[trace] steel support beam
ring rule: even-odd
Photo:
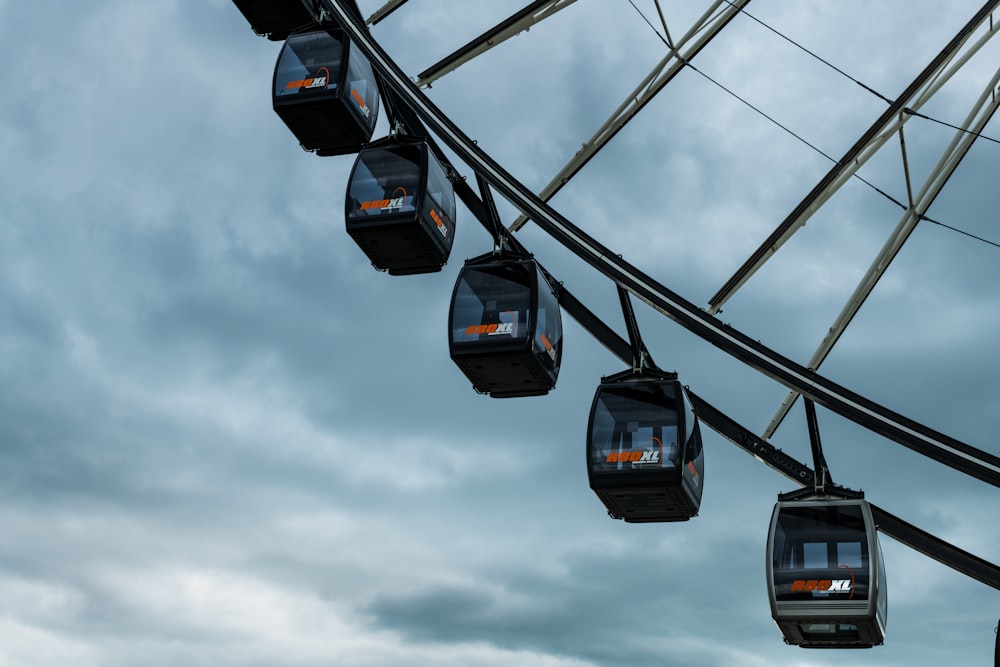
[[[1000,96],[995,95],[1000,78],[1000,69],[998,69],[933,169],[907,210],[867,271],[806,366],[817,371],[829,354],[900,250],[956,169],[988,122],[1000,107]],[[776,430],[800,394],[792,390],[784,400],[763,433],[764,438],[770,437]]]
[[[911,115],[902,114],[907,108],[917,110],[976,52],[1000,29],[1000,24],[993,24],[991,14],[1000,4],[1000,0],[989,0],[889,107],[807,195],[709,301],[709,314],[719,313],[727,300],[841,187],[887,141],[895,134]],[[963,53],[963,48],[977,30],[986,24],[986,32]]]
[[[385,4],[374,12],[366,21],[366,25],[375,25],[402,6],[407,0],[388,0]]]
[[[601,150],[647,104],[682,70],[686,63],[693,59],[751,0],[715,0],[709,8],[681,38],[619,106],[596,132],[588,139],[571,159],[538,194],[541,200],[547,202]],[[513,231],[519,230],[527,221],[527,216],[521,215],[508,227]]]
[[[418,75],[416,84],[420,87],[429,86],[437,79],[521,32],[528,30],[534,25],[570,5],[577,0],[537,0],[468,43]]]

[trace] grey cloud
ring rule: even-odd
[[[476,395],[446,354],[446,308],[461,259],[489,250],[490,240],[463,210],[453,258],[440,274],[399,279],[376,273],[343,231],[343,194],[352,160],[304,155],[270,108],[267,91],[278,45],[254,37],[230,1],[191,5],[169,1],[139,8],[0,5],[5,55],[0,143],[0,456],[2,612],[21,626],[0,624],[0,659],[23,664],[31,654],[52,664],[396,664],[531,665],[632,664],[834,664],[842,658],[786,649],[768,615],[762,564],[766,522],[776,494],[793,486],[709,432],[707,486],[701,515],[686,525],[636,526],[611,521],[587,486],[582,450],[587,414],[598,378],[622,366],[568,318],[566,355],[558,388],[545,398],[499,401]],[[554,202],[580,225],[694,302],[702,302],[816,180],[827,165],[702,80],[685,73],[587,168]],[[825,366],[823,373],[920,420],[989,450],[997,410],[992,378],[992,253],[924,223]],[[663,53],[631,8],[576,5],[441,81],[428,94],[517,175],[539,188],[620,98]],[[727,308],[722,318],[799,360],[806,358],[852,286],[844,266],[864,266],[898,213],[862,185],[819,214]],[[897,514],[996,560],[996,542],[982,533],[997,502],[993,491],[821,411],[821,424],[835,478]],[[857,658],[859,664],[985,663],[994,616],[988,592],[890,542],[890,644]],[[778,114],[837,154],[876,112],[861,94],[827,103],[830,122],[816,120],[814,100],[774,83],[770,67],[789,67],[789,80],[820,82],[747,20],[698,58],[708,71],[742,85],[755,102],[779,99]],[[677,369],[698,393],[753,428],[761,428],[785,391],[637,303],[644,336],[660,366]],[[487,24],[483,14],[427,14],[409,5],[374,31],[414,74]],[[988,235],[991,218],[979,176],[993,173],[991,150],[978,145],[930,214]],[[614,288],[529,225],[522,237],[545,265],[623,334]],[[967,7],[950,8],[916,53],[884,45],[891,65],[842,50],[846,65],[866,62],[882,90],[906,81],[919,54],[932,51]],[[762,17],[835,44],[854,20],[843,9],[758,8]],[[807,439],[799,410],[776,436],[775,443],[808,462]],[[855,27],[859,40],[904,33],[874,23]],[[898,174],[886,160],[869,174],[899,191]],[[922,26],[937,8],[907,6],[906,20]],[[521,87],[512,59],[533,66],[532,90]],[[913,158],[934,156],[912,125]],[[39,35],[39,10],[58,17]]]

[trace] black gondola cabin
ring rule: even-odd
[[[604,378],[594,397],[588,426],[587,463],[590,486],[614,518],[636,523],[682,521],[697,515],[704,485],[704,458],[700,430],[694,410],[676,374],[645,371],[641,374],[626,371],[617,375]]]
[[[544,395],[556,385],[562,353],[562,334],[561,317],[557,297],[537,263],[532,258],[504,259],[489,254],[467,261],[459,275],[453,294],[449,319],[449,343],[451,358],[471,382],[477,391],[497,398]]]
[[[346,200],[346,231],[362,249],[376,268],[394,274],[425,273],[439,271],[447,261],[454,240],[456,208],[454,190],[441,165],[425,141],[417,139],[384,139],[361,150],[351,173]]]
[[[234,0],[235,4],[250,24],[255,33],[273,40],[285,40],[292,32],[316,22],[312,11],[304,0]]]
[[[767,581],[772,615],[787,643],[808,648],[869,648],[884,643],[887,609],[887,595],[884,565],[870,506],[862,499],[845,499],[813,496],[802,499],[779,500],[773,511],[768,540]]]
[[[356,153],[370,140],[376,123],[379,103],[377,85],[371,65],[360,51],[338,27],[289,36],[278,57],[273,78],[273,108],[305,149],[321,155],[336,155]]]

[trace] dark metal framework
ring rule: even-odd
[[[994,486],[1000,487],[1000,458],[909,419],[855,393],[790,360],[718,320],[643,273],[582,231],[523,186],[483,151],[430,102],[369,35],[353,2],[342,0],[317,0],[321,13],[335,18],[369,59],[378,77],[390,118],[401,118],[413,133],[426,125],[474,171],[484,193],[493,187],[548,234],[621,288],[643,299],[650,306],[737,359],[826,408],[925,456]],[[1000,567],[956,547],[871,504],[872,517],[880,530],[907,546],[1000,591]],[[803,486],[813,486],[817,481],[812,470],[740,425],[700,397],[687,390],[700,420],[765,464]],[[634,348],[561,285],[558,291],[560,306],[625,364],[634,364]],[[496,230],[495,215],[450,166],[433,140],[430,145],[449,172],[460,199],[488,230]],[[523,248],[512,235],[498,232],[498,241],[508,247]],[[552,285],[558,284],[541,268]],[[308,7],[310,0],[298,0]]]
[[[457,127],[417,88],[367,32],[341,0],[331,4],[335,18],[343,23],[366,52],[385,83],[417,116],[471,168],[554,239],[611,280],[637,296],[690,331],[746,364],[831,410],[891,440],[985,482],[1000,487],[1000,457],[978,449],[903,416],[855,393],[796,363],[739,331],[722,323],[649,276],[629,264],[610,249],[595,240],[541,200],[499,165]]]

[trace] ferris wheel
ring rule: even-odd
[[[1000,69],[972,99],[964,121],[950,126],[955,135],[922,183],[911,178],[904,129],[936,94],[999,30],[992,19],[1000,0],[985,3],[886,107],[852,145],[711,298],[706,309],[695,305],[599,241],[547,203],[683,70],[697,70],[697,55],[745,11],[750,0],[715,0],[683,31],[669,23],[658,1],[650,27],[661,36],[666,54],[542,190],[535,194],[459,128],[423,90],[474,58],[574,4],[574,0],[533,1],[414,77],[405,73],[366,28],[404,9],[405,0],[389,1],[366,19],[349,0],[233,0],[256,33],[284,43],[276,64],[272,94],[274,110],[304,148],[323,156],[356,155],[345,199],[346,230],[377,269],[396,275],[437,272],[447,263],[457,228],[456,198],[492,236],[493,250],[464,263],[451,298],[449,354],[476,391],[497,398],[544,395],[556,386],[562,361],[562,312],[570,316],[626,365],[627,370],[604,377],[593,400],[586,451],[590,486],[612,517],[635,523],[685,521],[698,515],[705,475],[700,426],[704,424],[802,488],[779,496],[770,525],[768,584],[772,615],[787,644],[827,648],[876,646],[885,640],[886,586],[878,532],[889,536],[993,588],[1000,589],[1000,567],[939,539],[866,500],[863,494],[833,483],[822,451],[814,405],[818,405],[915,452],[984,483],[1000,488],[1000,458],[902,415],[823,376],[818,370],[889,266],[963,160],[1000,105]],[[801,365],[717,318],[724,304],[869,161],[889,146],[900,151],[905,201],[889,198],[902,212],[898,223],[809,361]],[[741,425],[657,365],[643,339],[631,304],[634,297],[730,356],[790,390],[761,435]],[[616,286],[628,337],[621,337],[536,258],[516,234],[530,222]],[[813,457],[811,469],[767,442],[799,397],[804,398]],[[501,222],[494,192],[519,212],[511,223]],[[380,109],[389,116],[390,135],[373,137]],[[459,167],[475,174],[476,190],[461,175]]]

